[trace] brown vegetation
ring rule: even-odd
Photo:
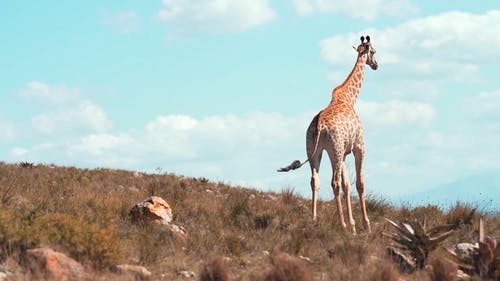
[[[459,242],[476,243],[474,232],[482,213],[474,212],[471,216],[472,207],[464,206],[452,209],[453,213],[444,212],[434,206],[395,209],[381,197],[369,197],[367,206],[372,224],[372,235],[362,231],[355,236],[342,230],[335,222],[336,216],[332,201],[319,201],[317,221],[312,221],[310,214],[310,199],[296,196],[291,188],[286,188],[280,193],[268,193],[211,182],[204,178],[190,178],[168,174],[150,174],[108,169],[79,169],[72,167],[56,167],[48,165],[13,165],[0,162],[0,271],[12,273],[12,280],[29,280],[29,276],[19,262],[28,249],[39,247],[49,247],[64,253],[82,264],[92,280],[127,280],[115,267],[121,264],[142,265],[152,272],[150,280],[187,280],[179,272],[193,271],[199,280],[261,280],[266,277],[281,281],[280,272],[294,272],[304,280],[398,280],[401,274],[387,258],[385,248],[390,241],[380,234],[392,228],[385,222],[384,216],[399,222],[427,219],[428,226],[457,222],[457,231],[441,245],[446,247]],[[173,209],[173,221],[187,231],[186,239],[178,239],[162,224],[132,224],[128,215],[133,205],[152,195],[163,197]],[[500,217],[485,216],[486,232],[492,237],[500,237]],[[404,280],[432,280],[428,270],[423,269],[409,275],[402,274]],[[438,258],[445,256],[439,248],[428,255]],[[437,265],[434,275],[447,271],[445,266]],[[354,211],[356,223],[361,226],[360,212]],[[217,255],[223,259],[205,264]],[[353,209],[360,209],[357,201],[353,199]],[[306,257],[304,262],[295,263],[300,256]],[[287,259],[278,253],[287,253]]]

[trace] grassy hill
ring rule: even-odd
[[[200,268],[213,257],[221,257],[233,280],[261,280],[271,266],[273,257],[282,252],[298,257],[302,256],[314,280],[375,280],[385,274],[399,275],[392,262],[386,259],[385,246],[389,241],[380,234],[389,228],[384,220],[385,216],[395,221],[426,219],[429,226],[457,221],[470,209],[458,205],[445,212],[434,206],[413,208],[392,208],[383,198],[368,198],[368,212],[372,225],[372,235],[363,231],[357,201],[352,204],[359,235],[354,236],[339,227],[336,220],[336,209],[331,201],[320,201],[318,207],[319,218],[315,223],[311,220],[309,199],[295,196],[291,190],[284,190],[280,193],[265,193],[250,189],[211,182],[203,178],[190,178],[169,174],[146,174],[128,171],[104,169],[79,169],[72,167],[56,167],[48,165],[15,165],[0,162],[0,269],[14,273],[14,280],[30,279],[18,262],[24,251],[32,247],[48,246],[65,253],[83,264],[90,274],[89,280],[128,280],[114,271],[115,265],[124,263],[143,265],[153,272],[151,280],[189,280],[178,273],[182,271],[194,271],[199,276]],[[160,225],[132,224],[127,216],[131,207],[151,195],[161,196],[172,206],[175,223],[185,228],[188,234],[187,239],[180,239]],[[461,225],[454,235],[445,241],[444,245],[462,242],[474,242],[474,230],[480,214],[474,216],[473,225]],[[486,216],[486,233],[496,238],[500,237],[500,217]],[[426,271],[404,276],[404,280],[431,280]],[[439,249],[431,254],[442,257],[444,252]]]

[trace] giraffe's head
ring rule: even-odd
[[[374,70],[378,69],[378,64],[374,56],[376,52],[375,48],[372,45],[370,41],[370,36],[366,35],[366,43],[365,41],[365,37],[363,36],[360,37],[361,42],[359,46],[355,49],[358,53],[358,57],[360,57],[364,59],[366,59],[366,64],[367,64]]]

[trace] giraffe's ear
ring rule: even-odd
[[[361,43],[364,43],[364,39],[365,40],[364,36],[362,36],[360,37]]]
[[[370,37],[368,34],[366,37],[367,42],[369,43],[370,41]]]

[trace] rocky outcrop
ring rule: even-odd
[[[61,281],[80,280],[84,279],[85,275],[84,269],[82,265],[76,261],[62,253],[54,251],[53,249],[47,248],[36,248],[27,250],[24,261],[26,267],[33,277],[39,279]]]
[[[144,221],[151,221],[156,223],[165,224],[169,224],[172,220],[173,216],[171,207],[163,198],[156,196],[151,196],[144,200],[144,201],[133,206],[129,213],[130,218],[135,222]]]
[[[186,240],[187,236],[186,230],[181,226],[174,224],[172,220],[173,220],[172,208],[170,206],[163,198],[156,196],[151,196],[142,202],[135,205],[132,208],[129,212],[129,215],[132,221],[136,223],[141,222],[151,222],[166,225],[168,230],[172,232],[174,235],[182,240]]]

